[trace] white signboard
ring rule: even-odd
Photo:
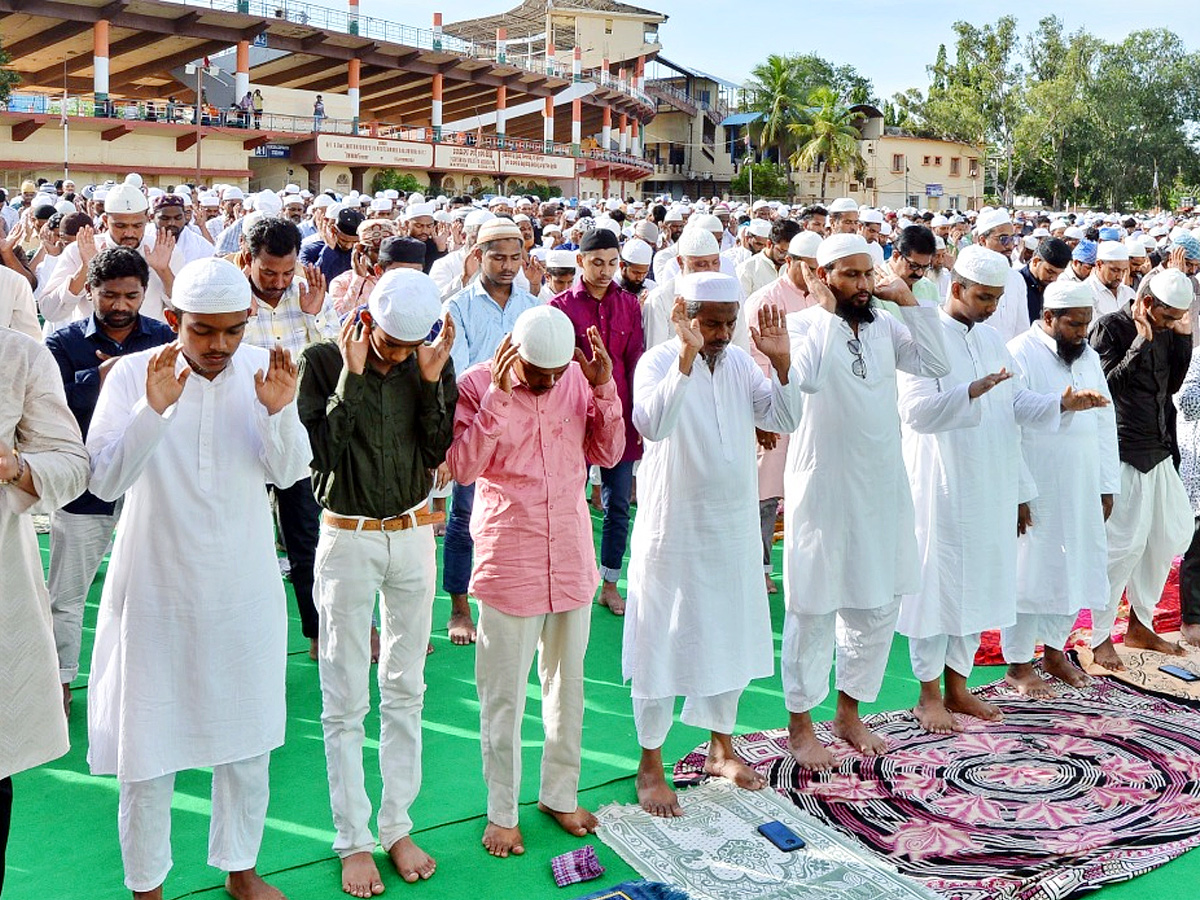
[[[434,154],[432,146],[424,143],[353,136],[333,135],[318,135],[316,141],[317,156],[323,162],[362,166],[428,169],[433,167]]]
[[[572,179],[575,174],[575,158],[569,157],[501,151],[500,168],[502,174],[513,175],[538,176],[551,179]]]

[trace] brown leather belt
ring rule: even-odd
[[[327,511],[323,512],[322,519],[323,523],[331,527],[346,530],[357,530],[374,532],[381,531],[387,532],[437,524],[445,521],[445,513],[422,510],[417,512],[380,520],[378,519],[343,517]]]

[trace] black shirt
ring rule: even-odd
[[[1025,282],[1027,294],[1027,301],[1030,323],[1036,323],[1041,317],[1044,300],[1043,296],[1044,288],[1033,275],[1028,264],[1018,270]]]
[[[1151,342],[1139,336],[1129,307],[1104,316],[1093,323],[1089,336],[1090,343],[1099,355],[1113,399],[1116,416],[1120,459],[1145,473],[1174,454],[1175,441],[1171,414],[1172,396],[1181,386],[1189,366],[1192,350],[1192,337],[1169,331],[1155,333]]]

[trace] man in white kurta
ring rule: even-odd
[[[873,702],[881,686],[894,632],[900,594],[917,589],[919,575],[909,485],[902,461],[896,387],[897,370],[935,376],[947,372],[936,310],[920,306],[902,279],[881,288],[874,286],[874,263],[864,237],[842,233],[823,241],[816,250],[817,270],[809,270],[807,281],[819,304],[787,317],[793,352],[805,397],[800,428],[791,436],[784,478],[785,514],[784,582],[786,598],[782,659],[784,695],[789,715],[789,746],[799,765],[809,770],[830,769],[836,760],[815,734],[811,712],[827,698],[835,648],[837,657],[835,733],[864,753],[880,753],[886,745],[864,727],[858,713],[859,702]],[[873,306],[872,292],[878,290],[901,305],[898,316]]]
[[[1037,493],[1021,454],[1021,428],[1056,431],[1062,412],[1104,400],[1092,391],[1035,394],[1012,380],[1013,361],[1000,334],[984,323],[1002,301],[1010,266],[1004,257],[977,244],[963,249],[954,265],[951,295],[939,312],[951,371],[938,379],[903,377],[900,393],[906,461],[916,509],[916,533],[922,561],[921,588],[903,597],[898,628],[908,638],[913,671],[922,686],[916,713],[922,727],[937,734],[961,730],[952,714],[956,712],[991,721],[1002,717],[998,709],[969,693],[966,685],[983,630],[1013,626],[1016,613],[1016,539],[1028,522],[1028,503]]]
[[[76,420],[67,406],[59,370],[49,352],[34,338],[0,326],[0,482],[0,610],[0,894],[3,888],[5,848],[13,800],[11,776],[63,755],[68,749],[68,734],[62,708],[49,601],[45,585],[42,558],[29,512],[45,513],[62,506],[83,492],[87,482],[88,459]]]
[[[781,311],[773,308],[760,312],[754,343],[772,364],[769,380],[746,352],[730,344],[740,311],[740,287],[735,279],[716,272],[683,277],[674,316],[679,339],[656,346],[641,358],[634,378],[633,423],[646,442],[639,478],[640,507],[631,542],[623,653],[623,675],[631,680],[635,723],[642,752],[637,781],[639,803],[654,816],[680,816],[678,801],[664,778],[661,749],[672,723],[676,696],[684,695],[683,722],[712,732],[706,772],[728,777],[747,789],[760,789],[766,782],[736,757],[731,742],[739,696],[752,679],[770,676],[773,670],[773,646],[768,601],[758,561],[761,554],[756,497],[755,427],[778,433],[793,431],[798,422],[798,398]]]
[[[225,886],[237,898],[278,896],[254,872],[266,814],[269,752],[283,743],[285,714],[286,611],[265,484],[293,484],[305,474],[312,453],[294,404],[296,368],[283,348],[270,351],[240,343],[250,305],[250,286],[237,266],[213,257],[189,264],[180,272],[168,320],[181,336],[174,344],[120,358],[108,376],[90,426],[87,448],[92,456],[91,492],[108,501],[124,496],[124,509],[104,587],[96,631],[89,696],[89,761],[93,774],[116,774],[120,788],[118,821],[126,884],[136,897],[157,898],[171,865],[170,811],[176,771],[213,767],[213,801],[208,863],[230,874]]]
[[[1102,608],[1108,596],[1107,551],[1104,523],[1121,488],[1115,412],[1111,405],[1064,417],[1057,432],[1022,429],[1022,451],[1039,493],[1030,503],[1032,526],[1017,540],[1017,601],[1015,623],[1002,631],[1002,650],[1008,666],[1006,682],[1031,697],[1050,697],[1055,693],[1034,671],[1032,664],[1037,643],[1044,643],[1043,671],[1077,688],[1089,682],[1086,675],[1069,663],[1062,649],[1081,609]],[[1092,294],[1083,284],[1053,281],[1044,291],[1042,316],[1026,333],[1008,343],[1018,377],[1028,389],[1038,393],[1060,395],[1067,389],[1092,390],[1111,400],[1100,360],[1085,338],[1092,318]]]
[[[1025,332],[1030,326],[1026,284],[1018,269],[1011,266],[1005,276],[1004,290],[998,305],[989,322],[989,327],[998,332],[1005,342]],[[1008,209],[1000,208],[982,213],[977,218],[974,230],[975,245],[984,247],[1007,257],[1019,240]]]
[[[1082,283],[1090,289],[1093,300],[1095,318],[1113,313],[1125,307],[1136,298],[1137,292],[1125,282],[1130,270],[1130,258],[1128,249],[1122,241],[1103,241],[1098,245],[1096,253],[1097,262],[1091,273]]]

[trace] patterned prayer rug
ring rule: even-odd
[[[1120,644],[1115,645],[1117,652],[1127,667],[1125,671],[1111,671],[1096,664],[1089,644],[1085,642],[1073,648],[1080,667],[1093,676],[1114,678],[1139,689],[1194,705],[1200,706],[1200,682],[1187,682],[1160,671],[1159,667],[1165,665],[1178,665],[1200,676],[1200,649],[1184,643],[1187,655],[1182,657],[1169,655],[1149,650],[1132,650]],[[1180,633],[1163,633],[1163,639],[1180,642]]]
[[[627,881],[612,887],[577,898],[577,900],[691,900],[687,894],[671,886],[656,882],[640,881]]]
[[[678,794],[685,816],[672,819],[655,818],[634,805],[611,804],[598,811],[598,836],[643,877],[677,886],[694,900],[863,900],[937,900],[919,882],[899,876],[894,868],[873,857],[859,843],[800,811],[773,791],[747,792],[722,779],[716,779]],[[775,820],[781,821],[806,842],[807,847],[789,853],[779,850],[756,831],[758,825]]]
[[[867,724],[890,741],[892,749],[882,757],[867,760],[839,742],[831,744],[840,765],[832,772],[814,775],[798,768],[786,750],[786,731],[769,731],[734,739],[739,752],[803,810],[850,834],[889,863],[951,900],[1056,900],[1145,873],[1200,844],[1200,717],[1194,709],[1102,679],[1082,690],[1061,687],[1058,699],[1030,701],[1013,694],[999,681],[976,692],[1003,709],[1006,721],[996,724],[965,719],[965,732],[951,737],[925,734],[907,710],[869,717]],[[698,778],[706,747],[701,747],[676,765],[677,781]],[[823,740],[830,741],[828,725],[817,726]]]

